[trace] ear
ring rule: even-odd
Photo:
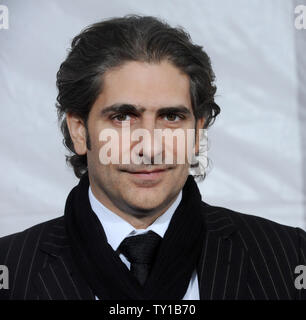
[[[203,117],[196,120],[196,129],[195,146],[195,153],[197,154],[199,153],[200,139],[200,130],[198,129],[203,129],[205,121],[205,118]]]
[[[81,119],[77,116],[76,115],[67,113],[66,116],[66,120],[70,135],[71,138],[74,146],[75,152],[79,155],[84,155],[87,153],[86,138],[86,129],[83,120]]]

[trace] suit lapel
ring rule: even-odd
[[[200,300],[229,300],[238,299],[246,296],[247,292],[246,278],[247,274],[247,253],[243,245],[239,239],[236,228],[229,216],[222,208],[216,211],[216,208],[208,206],[204,208],[206,223],[206,234],[203,245],[202,254],[197,269],[199,285]]]
[[[49,300],[60,300],[64,299],[75,300],[90,300],[95,298],[92,292],[77,269],[72,259],[70,245],[69,245],[64,226],[63,219],[59,219],[57,223],[52,226],[44,238],[40,245],[40,249],[44,254],[43,268],[38,273],[34,281],[34,285],[36,289],[38,299]]]

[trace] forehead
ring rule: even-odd
[[[104,74],[103,85],[103,90],[98,98],[100,106],[106,106],[118,103],[128,103],[142,106],[148,110],[154,110],[164,106],[175,105],[183,105],[192,110],[190,94],[190,85],[189,76],[185,74],[171,63],[165,60],[159,63],[151,63],[131,61],[125,63],[120,67],[111,69]]]

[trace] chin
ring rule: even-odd
[[[148,199],[147,197],[143,197],[145,198],[139,199],[138,198],[136,202],[134,198],[133,200],[135,201],[130,201],[130,206],[137,210],[138,211],[153,211],[157,209],[163,204],[164,200],[165,199],[161,199],[159,200],[155,198],[156,199]]]

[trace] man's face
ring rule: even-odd
[[[195,120],[192,110],[189,88],[189,77],[167,61],[156,64],[132,61],[134,62],[127,62],[118,68],[114,68],[105,73],[102,91],[95,102],[90,112],[87,125],[91,144],[90,151],[86,146],[85,139],[77,140],[73,138],[75,147],[77,153],[82,154],[87,153],[88,171],[92,191],[99,200],[110,209],[116,212],[119,208],[121,212],[137,216],[152,215],[160,211],[165,211],[172,203],[184,185],[189,173],[189,164],[187,160],[187,149],[184,155],[186,160],[184,164],[175,164],[179,151],[175,143],[170,147],[175,163],[165,164],[165,157],[167,146],[164,140],[161,144],[154,141],[154,129],[171,129],[169,130],[181,129],[186,133],[188,129],[195,129]],[[101,164],[101,149],[107,142],[98,140],[104,129],[112,129],[119,136],[119,141],[110,141],[117,146],[119,157],[119,163]],[[123,135],[127,138],[121,131],[129,125],[131,134],[137,129],[145,129],[150,133],[151,151],[136,147],[140,140],[136,141],[129,140],[130,143],[122,142]],[[151,160],[152,164],[122,164],[122,158],[128,151],[132,155],[136,153],[144,159]],[[154,157],[159,155],[162,159],[162,164],[153,164]],[[198,129],[203,126],[203,119],[198,122]],[[79,127],[78,130],[84,135],[84,128]],[[187,134],[184,143],[186,144]]]

